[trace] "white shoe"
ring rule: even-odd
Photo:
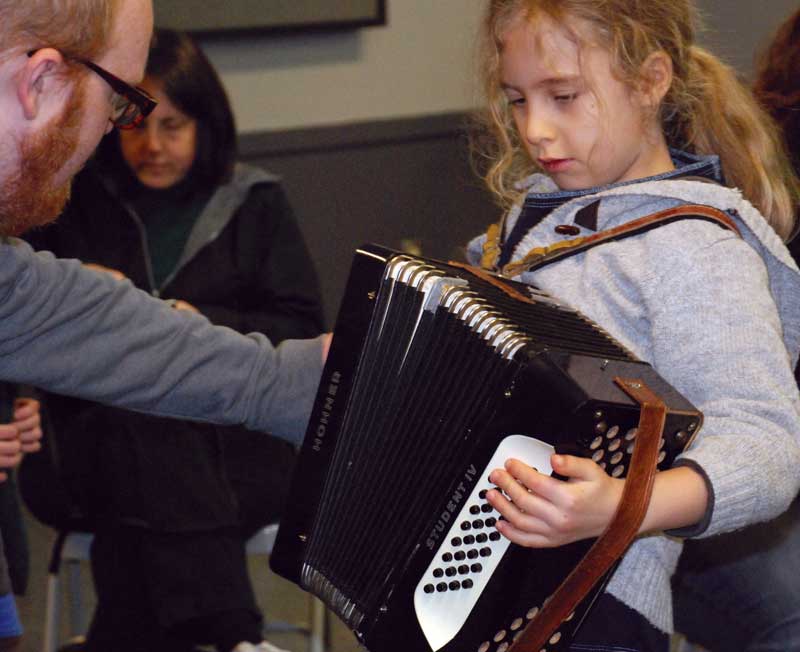
[[[240,642],[231,652],[290,652],[266,641],[263,641],[258,644],[254,644],[249,642]]]

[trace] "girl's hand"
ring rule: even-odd
[[[17,428],[22,452],[27,453],[38,452],[41,448],[42,431],[41,426],[40,405],[39,401],[31,398],[17,398],[14,404],[13,423]]]
[[[505,520],[498,520],[497,529],[512,542],[529,547],[554,547],[601,535],[614,516],[622,494],[623,480],[612,478],[591,460],[569,455],[552,455],[551,464],[553,471],[569,479],[565,481],[542,474],[519,460],[509,459],[503,469],[495,469],[490,475],[490,480],[502,491],[490,490],[486,498]]]

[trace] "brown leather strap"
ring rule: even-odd
[[[512,277],[528,271],[533,271],[553,262],[582,252],[594,246],[610,241],[618,240],[642,233],[653,228],[683,219],[700,219],[714,222],[725,228],[733,231],[741,237],[741,233],[733,220],[723,211],[706,205],[688,204],[664,210],[642,217],[622,225],[587,236],[578,237],[570,240],[561,241],[545,247],[537,247],[529,251],[523,259],[505,265],[502,270],[502,275]]]
[[[615,515],[605,532],[599,537],[586,554],[553,594],[536,617],[529,623],[518,640],[511,647],[509,652],[539,652],[544,649],[562,624],[597,583],[622,555],[634,539],[647,511],[655,478],[657,461],[667,410],[663,401],[640,380],[615,377],[615,382],[641,406],[636,442],[619,506]]]
[[[448,261],[448,265],[466,270],[483,281],[490,284],[516,300],[531,304],[536,302],[529,296],[527,296],[509,284],[509,282],[496,275],[481,268],[455,261]]]

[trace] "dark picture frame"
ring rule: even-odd
[[[386,21],[386,0],[155,0],[154,5],[156,26],[182,30],[200,36],[225,36],[243,34],[284,33],[320,31],[347,30],[376,25],[384,25]]]

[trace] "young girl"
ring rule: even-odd
[[[593,319],[658,372],[705,413],[701,436],[670,470],[659,473],[640,537],[629,549],[598,604],[577,634],[572,650],[667,650],[672,624],[670,580],[682,547],[678,537],[709,536],[773,517],[786,509],[800,486],[800,425],[797,390],[792,373],[800,347],[800,276],[782,241],[792,230],[797,184],[768,119],[724,64],[693,44],[694,9],[689,0],[490,0],[485,18],[483,72],[487,100],[487,184],[510,208],[500,225],[470,244],[470,260],[547,290]],[[542,475],[516,459],[490,476],[502,491],[489,492],[491,503],[506,517],[497,528],[514,543],[535,547],[556,546],[601,534],[615,512],[623,485],[587,459],[555,454],[551,465],[567,482]],[[683,220],[599,246],[533,271],[517,264],[532,249],[613,228],[660,210],[687,204],[706,204],[728,213],[739,232],[703,220]]]

